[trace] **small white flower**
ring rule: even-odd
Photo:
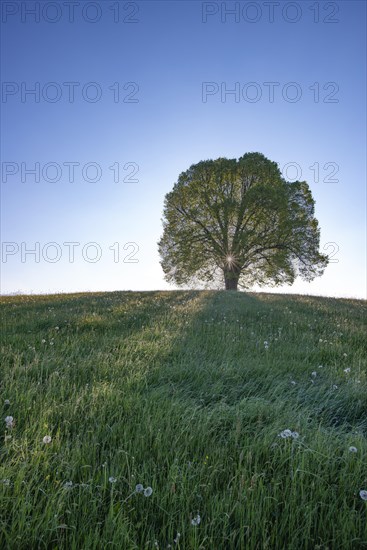
[[[345,373],[349,373],[351,371],[350,367],[346,368],[344,370]]]
[[[315,371],[314,370],[311,374],[311,375],[314,379],[317,375],[317,372]]]
[[[45,344],[46,342],[45,338],[44,340],[43,338],[41,341],[42,344]]]
[[[58,331],[59,330],[59,326],[56,326],[55,329],[56,330]]]
[[[299,433],[295,431],[296,432],[292,432],[292,438],[295,439],[299,438]]]
[[[4,405],[9,406],[10,404],[10,400],[9,399],[5,399],[4,404]]]
[[[112,484],[116,483],[117,479],[115,477],[111,476],[110,478],[109,476],[109,482]]]
[[[7,429],[8,428],[12,428],[14,425],[14,418],[11,416],[7,416],[6,418],[5,416],[5,421]]]
[[[338,386],[334,384],[332,387],[334,390],[338,389]]]
[[[142,484],[137,484],[135,488],[136,493],[142,493],[144,490],[144,488]]]
[[[354,446],[350,446],[349,449],[350,452],[355,453],[357,452],[357,448]]]
[[[266,351],[269,347],[269,345],[268,341],[265,340],[264,343],[264,347]]]
[[[367,501],[367,490],[360,490],[359,494],[362,499],[362,500]]]
[[[43,443],[46,444],[50,444],[52,440],[51,436],[47,435],[43,437]]]
[[[144,489],[144,496],[147,497],[151,496],[153,492],[153,491],[151,487],[148,487]]]
[[[343,353],[343,357],[347,357],[347,353]]]
[[[191,524],[194,526],[196,526],[200,524],[201,520],[201,518],[199,514],[198,514],[191,520]],[[366,497],[367,499],[367,496]]]
[[[318,367],[319,369],[323,368],[323,365],[319,365]]]

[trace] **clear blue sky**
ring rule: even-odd
[[[366,91],[365,52],[366,3],[362,1],[334,2],[275,2],[272,20],[268,3],[176,1],[119,2],[75,2],[73,22],[70,7],[61,2],[39,2],[39,21],[29,12],[37,2],[3,2],[2,25],[2,234],[1,289],[2,293],[171,288],[164,280],[157,251],[164,197],[181,172],[197,161],[222,156],[236,158],[250,151],[260,151],[283,168],[289,163],[287,178],[307,179],[316,201],[316,215],[321,227],[321,247],[334,256],[323,277],[311,283],[298,282],[282,291],[341,296],[366,297],[366,112],[364,99]],[[39,162],[40,182],[26,170],[36,166]],[[114,171],[108,167],[120,165],[120,182],[114,182]],[[81,243],[74,248],[74,262],[70,261],[71,246],[65,242]],[[39,258],[24,251],[40,246]],[[273,102],[269,98],[270,82],[275,82]],[[25,91],[39,87],[38,97]],[[97,252],[102,255],[98,262],[90,262]],[[236,14],[226,13],[226,9],[240,9]],[[74,182],[69,176],[74,161]],[[119,85],[120,101],[115,103],[117,90]],[[51,263],[57,253],[61,258]],[[225,94],[232,89],[238,94]],[[74,102],[69,101],[74,89]]]

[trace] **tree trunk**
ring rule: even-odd
[[[224,274],[225,286],[225,290],[230,290],[237,291],[238,287],[239,274],[233,271],[225,271]]]

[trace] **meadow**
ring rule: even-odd
[[[287,295],[201,291],[174,291],[170,292],[127,292],[5,297],[1,298],[2,338],[0,381],[1,410],[0,451],[0,547],[8,549],[203,549],[210,550],[275,549],[344,549],[367,548],[367,450],[366,301]]]

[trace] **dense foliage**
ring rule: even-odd
[[[287,182],[282,176],[277,164],[259,153],[248,153],[237,160],[222,158],[200,162],[181,174],[172,191],[166,195],[164,210],[164,232],[159,244],[161,263],[166,279],[180,286],[202,281],[214,283],[224,279],[226,289],[237,289],[237,285],[248,287],[254,284],[292,284],[298,274],[307,281],[322,274],[327,263],[327,257],[319,252],[319,226],[314,214],[314,201],[309,187],[305,181]]]

